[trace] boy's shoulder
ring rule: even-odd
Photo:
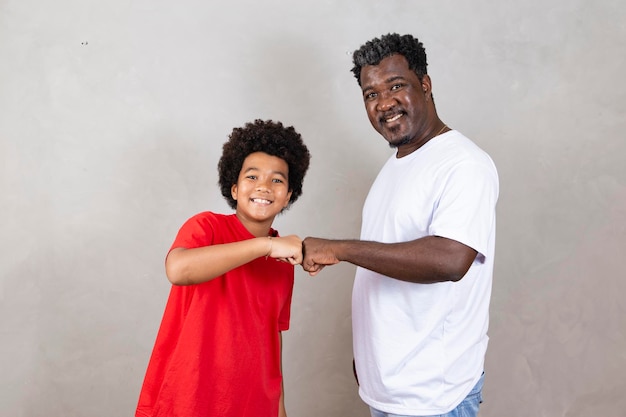
[[[225,239],[232,239],[239,234],[244,232],[240,231],[241,227],[235,215],[223,214],[208,211],[200,212],[187,219],[180,228],[174,243],[184,247],[195,247],[198,245],[203,246]]]
[[[190,217],[184,222],[183,227],[198,227],[198,226],[203,228],[207,226],[211,228],[221,225],[234,222],[236,221],[236,214],[226,214],[218,213],[210,211],[203,211],[205,212],[200,212]]]
[[[228,214],[218,213],[210,211],[204,211],[195,214],[188,219],[222,219],[234,216],[234,214]]]

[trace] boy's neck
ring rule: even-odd
[[[273,218],[262,222],[259,222],[245,218],[238,213],[235,213],[237,218],[241,223],[253,236],[258,237],[262,237],[269,236],[271,226],[273,222]]]

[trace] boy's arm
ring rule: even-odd
[[[279,417],[287,417],[285,406],[284,395],[284,376],[282,370],[282,332],[279,332],[280,359],[281,375],[281,393],[279,403]]]
[[[170,251],[165,262],[166,274],[170,282],[175,285],[186,285],[197,284],[208,281],[251,261],[262,256],[268,256],[288,261],[293,264],[299,264],[302,260],[302,244],[299,236],[291,235],[284,237],[260,237],[232,243],[214,245],[190,249],[182,248],[175,248]]]

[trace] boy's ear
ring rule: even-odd
[[[289,204],[291,199],[292,191],[289,191],[287,195],[287,200],[284,206],[285,209]]]
[[[234,200],[237,200],[237,184],[233,184],[231,188],[231,195]]]

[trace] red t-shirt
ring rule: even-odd
[[[288,329],[294,277],[293,265],[270,258],[261,257],[205,283],[187,286],[172,286],[145,378],[136,412],[136,417],[277,417],[281,385],[279,332]],[[223,215],[205,212],[190,218],[181,228],[171,248],[193,248],[254,238],[234,215]]]

